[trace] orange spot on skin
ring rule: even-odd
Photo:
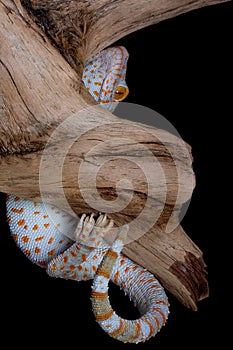
[[[92,269],[95,273],[97,270],[96,266],[93,265],[92,268]]]
[[[88,276],[86,275],[88,274],[84,274],[83,277],[84,280],[86,280]]]
[[[75,265],[71,265],[69,266],[70,270],[74,270],[75,269]]]
[[[56,250],[57,249],[52,249],[52,250],[48,252],[48,256],[51,256],[55,254]]]
[[[163,312],[158,308],[153,308],[153,310],[160,314],[162,318],[163,324],[167,323],[166,322],[166,318]]]
[[[170,306],[168,305],[170,304],[162,300],[158,301],[157,300],[156,304],[161,304]]]
[[[113,310],[109,310],[111,311],[104,313],[106,314],[96,315],[96,319],[97,321],[101,321],[108,320],[113,314]]]
[[[75,273],[70,277],[75,280],[77,278],[77,274]]]
[[[157,328],[160,329],[160,322],[158,318],[158,317],[153,315],[153,317],[157,325]]]
[[[64,256],[63,258],[63,262],[66,263],[67,263],[68,259],[68,256]]]
[[[120,274],[118,270],[114,275],[114,282],[117,284],[119,277]]]
[[[109,248],[108,255],[109,256],[114,259],[117,259],[118,255],[118,253],[110,249]]]
[[[39,215],[40,213],[40,211],[35,211],[34,213],[35,215]]]
[[[99,95],[98,91],[94,90],[96,91],[93,91],[93,93],[95,96],[99,96]]]
[[[6,195],[6,201],[7,203],[10,199],[9,195]]]
[[[120,319],[120,324],[118,328],[114,331],[113,331],[110,333],[108,334],[111,335],[113,337],[114,337],[121,332],[122,332],[123,325],[123,321],[124,320]],[[137,328],[137,323],[136,326]],[[139,337],[139,332],[138,335]]]
[[[35,253],[38,254],[39,254],[41,250],[39,249],[41,248],[37,247],[35,249]]]
[[[51,236],[48,242],[48,244],[52,244],[54,240],[53,236],[52,238]]]
[[[80,271],[82,271],[82,266],[80,265],[76,268]]]
[[[129,267],[126,267],[124,271],[127,273],[129,271]]]
[[[37,202],[33,202],[34,207],[37,207],[38,203]]]
[[[24,243],[28,243],[29,239],[29,237],[28,236],[24,236],[21,238]]]
[[[25,225],[24,228],[26,231],[28,229],[28,225]]]
[[[95,82],[94,85],[99,86],[103,85],[99,82]]]
[[[77,255],[74,251],[70,251],[70,253],[73,257],[77,257]]]
[[[24,208],[16,209],[18,208],[13,208],[12,207],[11,212],[21,214],[24,212]]]
[[[135,338],[138,338],[140,333],[141,327],[140,323],[138,322],[136,322],[136,331]]]
[[[55,211],[55,214],[60,214],[60,211]]]
[[[20,198],[16,196],[14,199],[14,202],[18,202],[20,199]]]
[[[10,223],[12,219],[10,215],[8,216],[7,217],[7,222]]]
[[[43,227],[47,228],[51,225],[48,223],[47,223],[43,225],[45,226]]]
[[[132,267],[133,271],[137,270],[139,266],[135,265],[134,267],[133,265],[133,269]]]
[[[44,239],[44,236],[39,236],[41,237],[36,237],[35,240],[36,242],[40,241]]]
[[[27,249],[24,251],[25,255],[30,256],[31,253],[29,249]]]
[[[63,242],[63,240],[61,240],[57,243],[62,244]]]
[[[81,257],[83,262],[86,261],[86,254],[82,254],[82,256]]]
[[[154,282],[154,279],[148,279],[147,282],[149,284]]]
[[[87,80],[88,84],[91,84],[91,80],[89,79]]]
[[[56,267],[56,263],[53,263],[51,267],[52,270],[56,270],[57,266]]]
[[[105,100],[101,99],[98,101],[103,104],[106,103],[110,103],[110,100],[109,99]]]
[[[43,267],[47,265],[48,264],[44,261],[39,261],[38,264]]]
[[[17,224],[19,226],[24,226],[25,222],[25,221],[26,220],[22,219],[18,221]]]
[[[91,294],[92,298],[104,299],[108,298],[108,293],[104,292],[102,292],[92,291]]]
[[[13,234],[13,238],[16,242],[18,239],[18,235],[17,234]]]
[[[91,70],[90,72],[91,74],[95,73],[95,70]]]
[[[32,229],[34,230],[38,230],[38,226],[39,225],[35,224]]]
[[[123,280],[120,285],[123,290],[125,286],[125,282]]]
[[[48,215],[44,215],[43,218],[45,219],[49,217]]]
[[[123,259],[120,260],[120,265],[123,265],[125,262],[125,260]]]
[[[56,228],[60,227],[60,223],[59,222],[56,226]]]
[[[104,90],[102,91],[105,96],[109,95],[109,93],[110,95],[112,91],[110,90]]]

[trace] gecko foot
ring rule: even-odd
[[[86,216],[85,214],[82,215],[75,232],[75,238],[77,243],[91,247],[99,247],[101,244],[103,240],[105,234],[109,231],[110,231],[114,224],[113,220],[109,220],[106,214],[102,214],[98,217],[96,221],[95,221],[94,217],[94,213],[93,212],[90,216]]]

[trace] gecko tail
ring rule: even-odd
[[[169,305],[167,297],[162,287],[152,274],[121,254],[128,231],[128,225],[124,225],[120,230],[118,236],[98,267],[96,274],[93,281],[91,299],[93,312],[97,322],[106,333],[113,338],[126,343],[136,343],[143,342],[154,336],[159,332],[161,328],[166,322],[169,312]],[[119,285],[134,303],[140,312],[141,317],[135,320],[130,320],[124,319],[117,315],[110,304],[108,292],[108,285],[110,280]]]

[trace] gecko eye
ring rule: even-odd
[[[119,85],[116,89],[114,95],[114,99],[118,101],[120,101],[124,100],[127,96],[129,92],[129,89],[127,87],[123,86],[121,86]]]

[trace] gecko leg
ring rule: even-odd
[[[100,263],[108,249],[108,245],[103,243],[103,236],[113,227],[113,220],[108,220],[106,215],[100,215],[96,221],[94,219],[94,213],[89,216],[82,215],[81,219],[77,226],[75,233],[76,242],[69,248],[55,258],[48,264],[47,271],[48,274],[53,277],[58,277],[68,279],[73,279],[78,281],[91,279],[93,278]]]

